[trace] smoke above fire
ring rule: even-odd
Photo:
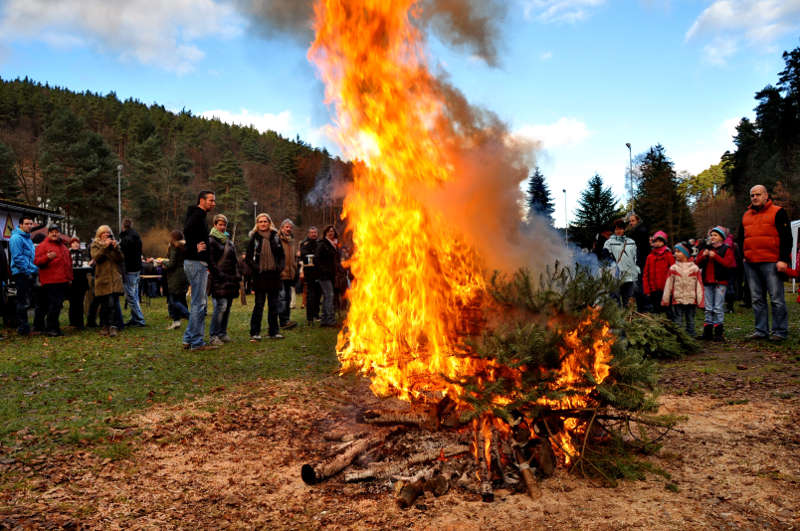
[[[492,112],[469,103],[463,93],[450,83],[448,74],[438,65],[430,80],[445,106],[442,118],[450,123],[434,126],[446,131],[448,159],[453,164],[452,173],[456,178],[443,181],[439,187],[418,189],[418,197],[432,212],[439,212],[450,230],[454,229],[483,256],[486,268],[510,272],[520,267],[527,267],[537,274],[556,260],[565,261],[571,256],[547,221],[535,215],[524,223],[523,193],[519,187],[535,164],[536,144],[512,135],[507,124]],[[414,5],[411,19],[423,34],[433,33],[444,42],[478,56],[491,66],[499,63],[500,27],[506,15],[505,3],[495,0],[421,0]],[[238,0],[239,9],[249,16],[255,29],[268,37],[289,35],[308,45],[314,38],[312,24],[314,9],[313,0]],[[311,202],[320,202],[319,191],[315,188]],[[344,193],[348,188],[340,187],[339,192]]]

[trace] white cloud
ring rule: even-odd
[[[544,61],[548,61],[549,60],[553,57],[553,53],[550,51],[545,51],[540,54],[540,60]]]
[[[529,19],[534,19],[542,23],[561,22],[572,23],[583,20],[588,17],[590,8],[595,8],[605,3],[605,0],[520,0],[525,17]]]
[[[0,14],[0,34],[5,38],[24,38],[39,39],[52,45],[63,46],[87,45],[119,55],[122,60],[133,60],[179,73],[189,72],[206,55],[193,41],[210,36],[230,37],[239,33],[243,24],[233,7],[215,0],[128,0],[119,2],[106,0],[7,0]]]
[[[313,128],[309,119],[297,121],[289,110],[285,110],[276,114],[270,113],[257,114],[243,108],[238,113],[227,110],[210,110],[201,112],[200,116],[209,119],[218,119],[224,123],[246,126],[251,126],[261,132],[274,131],[289,139],[294,139],[297,135],[303,141],[314,147],[324,147],[334,154],[338,154],[338,150],[327,135],[324,127]]]
[[[590,136],[590,132],[585,123],[573,118],[563,117],[551,124],[541,124],[525,125],[514,131],[514,134],[541,143],[545,149],[550,149],[578,144]]]
[[[727,58],[737,50],[737,44],[741,39],[751,46],[758,46],[765,49],[771,47],[774,41],[784,35],[800,29],[800,0],[716,0],[701,13],[686,33],[685,38],[687,42],[695,39],[712,38],[713,42],[704,48],[707,59],[714,64],[723,64]]]

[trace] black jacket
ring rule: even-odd
[[[142,240],[136,231],[131,228],[120,233],[120,249],[124,257],[124,266],[125,272],[133,273],[141,271],[142,245]]]
[[[275,269],[261,272],[259,270],[259,264],[261,251],[264,243],[262,236],[257,233],[253,233],[248,245],[245,258],[245,262],[252,272],[253,288],[256,291],[279,291],[282,287],[282,283],[280,279],[280,274],[283,270],[285,266],[285,256],[284,251],[278,236],[278,232],[273,230],[269,239],[269,243],[276,265]]]
[[[651,249],[648,229],[643,222],[639,222],[639,224],[628,232],[628,236],[633,239],[636,245],[637,251],[636,263],[639,267],[640,271],[644,271],[644,267]]]
[[[339,250],[333,245],[326,238],[322,238],[319,242],[316,255],[316,263],[318,279],[323,280],[335,281],[337,266],[339,262]]]
[[[319,241],[306,238],[300,245],[299,249],[300,253],[300,259],[303,264],[304,280],[307,282],[312,282],[317,280],[316,255]],[[309,259],[309,255],[311,255],[312,259]]]
[[[196,248],[199,242],[207,242],[209,235],[209,228],[206,219],[206,211],[197,206],[190,206],[187,211],[184,228],[184,238],[186,242],[186,260],[196,260],[208,263],[209,257],[208,250],[199,253]]]
[[[210,277],[209,287],[210,293],[214,298],[234,298],[238,296],[239,290],[239,284],[241,280],[241,275],[235,249],[229,239],[224,243],[212,236],[208,237],[210,259],[208,263],[209,267]]]

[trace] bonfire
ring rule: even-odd
[[[480,150],[502,151],[516,141],[492,121],[477,123],[454,118],[453,101],[461,98],[429,72],[422,33],[415,23],[422,7],[414,0],[319,0],[315,5],[315,39],[308,54],[325,82],[327,102],[335,108],[335,126],[331,131],[348,157],[358,161],[343,212],[355,249],[348,263],[355,279],[348,293],[350,308],[336,346],[343,371],[357,371],[369,379],[375,395],[395,397],[411,405],[407,411],[372,412],[361,419],[374,425],[400,425],[455,432],[456,438],[443,437],[441,446],[392,463],[383,458],[348,474],[349,481],[408,474],[414,466],[435,460],[439,466],[423,468],[408,481],[418,491],[433,480],[431,490],[442,490],[442,464],[461,454],[470,454],[483,499],[491,499],[491,483],[516,484],[535,495],[534,476],[551,474],[556,461],[573,466],[584,461],[588,437],[609,438],[599,431],[600,421],[621,418],[601,407],[612,405],[638,410],[645,406],[646,395],[621,368],[642,362],[624,357],[612,327],[620,324],[621,314],[614,304],[607,304],[611,278],[595,280],[588,272],[557,267],[540,273],[544,282],[536,290],[526,270],[494,275],[486,250],[478,247],[473,233],[482,225],[455,225],[433,197],[461,177],[465,154]],[[333,459],[304,467],[303,476],[310,484],[333,475],[397,432],[384,430],[379,433],[331,437],[341,442]],[[473,474],[460,468],[460,477]]]

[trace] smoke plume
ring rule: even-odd
[[[457,47],[462,47],[479,56],[492,65],[497,64],[497,43],[499,39],[499,24],[506,15],[506,5],[500,0],[422,0],[418,3],[421,8],[419,23],[435,32],[443,41]],[[270,38],[280,35],[289,35],[305,45],[314,40],[311,24],[313,17],[313,0],[236,0],[237,6],[244,15],[248,16],[255,30]]]

